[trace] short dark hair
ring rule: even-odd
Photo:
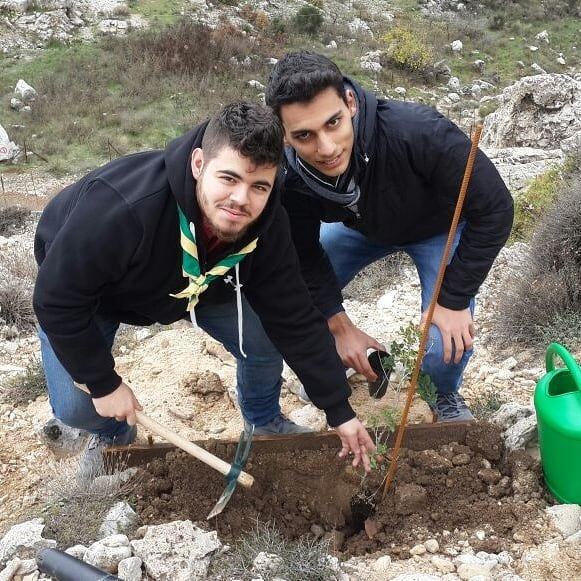
[[[270,75],[265,94],[266,104],[273,109],[276,114],[280,116],[280,109],[283,105],[298,102],[309,102],[321,92],[331,87],[335,89],[338,95],[344,100],[346,99],[343,76],[337,65],[332,61],[323,55],[309,51],[289,52],[276,63]]]
[[[263,166],[276,166],[281,162],[283,151],[283,131],[279,120],[269,108],[254,102],[235,102],[221,108],[210,120],[205,130],[201,145],[206,161],[216,156],[223,147],[228,146],[232,148],[241,155],[248,158],[258,165]]]

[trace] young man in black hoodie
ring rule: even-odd
[[[289,214],[292,233],[306,282],[317,306],[327,319],[342,361],[373,380],[375,376],[366,359],[366,349],[380,347],[376,340],[359,330],[343,311],[341,289],[366,265],[399,250],[408,253],[416,264],[421,284],[422,314],[428,310],[470,147],[470,141],[455,125],[432,108],[412,103],[378,99],[344,76],[333,62],[321,55],[304,51],[285,55],[273,68],[266,92],[266,102],[282,120],[286,142],[283,204]],[[472,353],[474,330],[474,298],[509,234],[513,217],[513,199],[490,160],[478,151],[451,260],[446,272],[430,331],[430,340],[423,367],[437,385],[438,397],[435,409],[441,421],[469,420],[472,415],[458,392],[466,365]]]
[[[300,273],[286,214],[281,207],[275,179],[282,154],[282,128],[271,110],[253,103],[236,103],[222,109],[212,119],[170,143],[165,151],[150,151],[122,157],[94,171],[56,196],[42,214],[35,237],[35,254],[39,267],[33,304],[40,324],[41,347],[51,403],[55,415],[67,424],[90,431],[95,435],[89,448],[96,458],[101,447],[109,443],[129,443],[135,436],[135,411],[141,409],[136,395],[116,372],[111,347],[119,324],[149,325],[155,322],[166,324],[188,317],[222,343],[238,360],[238,395],[245,421],[255,425],[255,433],[288,433],[302,430],[282,416],[278,400],[282,363],[276,359],[277,349],[301,379],[314,403],[326,412],[329,424],[335,427],[343,443],[342,456],[352,451],[354,464],[370,465],[367,455],[374,445],[348,403],[350,391],[325,320],[313,304]],[[256,341],[253,330],[262,324],[272,342]],[[90,396],[75,387],[74,382],[87,385]]]

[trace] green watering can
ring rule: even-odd
[[[581,369],[569,352],[561,344],[553,343],[548,347],[546,354],[546,373],[537,384],[534,396],[534,401],[537,417],[540,450],[545,482],[548,488],[558,501],[568,504],[581,504]],[[567,367],[555,369],[554,362],[555,354],[561,358]]]

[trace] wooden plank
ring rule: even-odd
[[[295,450],[316,450],[334,448],[340,449],[340,439],[334,431],[285,435],[277,436],[255,436],[250,454],[272,454]],[[453,442],[464,443],[467,431],[474,422],[446,422],[431,424],[412,424],[407,427],[402,446],[416,451],[436,448],[442,445]],[[114,446],[105,450],[106,465],[117,465],[121,462],[129,467],[145,464],[156,458],[164,457],[167,453],[177,450],[175,446],[165,443],[155,443],[151,445]],[[238,441],[234,439],[221,440],[209,439],[194,442],[199,446],[228,461],[233,459]],[[387,445],[393,445],[396,432],[390,434]],[[374,437],[373,431],[369,430],[370,436]],[[378,429],[376,433],[381,433],[383,429]]]

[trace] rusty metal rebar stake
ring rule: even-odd
[[[475,159],[482,130],[482,124],[476,126],[467,162],[445,248],[443,253],[433,294],[422,330],[420,342],[410,383],[393,451],[390,466],[385,480],[382,498],[385,498],[393,480],[397,466],[399,453],[407,424],[410,407],[417,388],[417,383],[423,359],[435,308],[440,291],[451,248],[457,229]]]

